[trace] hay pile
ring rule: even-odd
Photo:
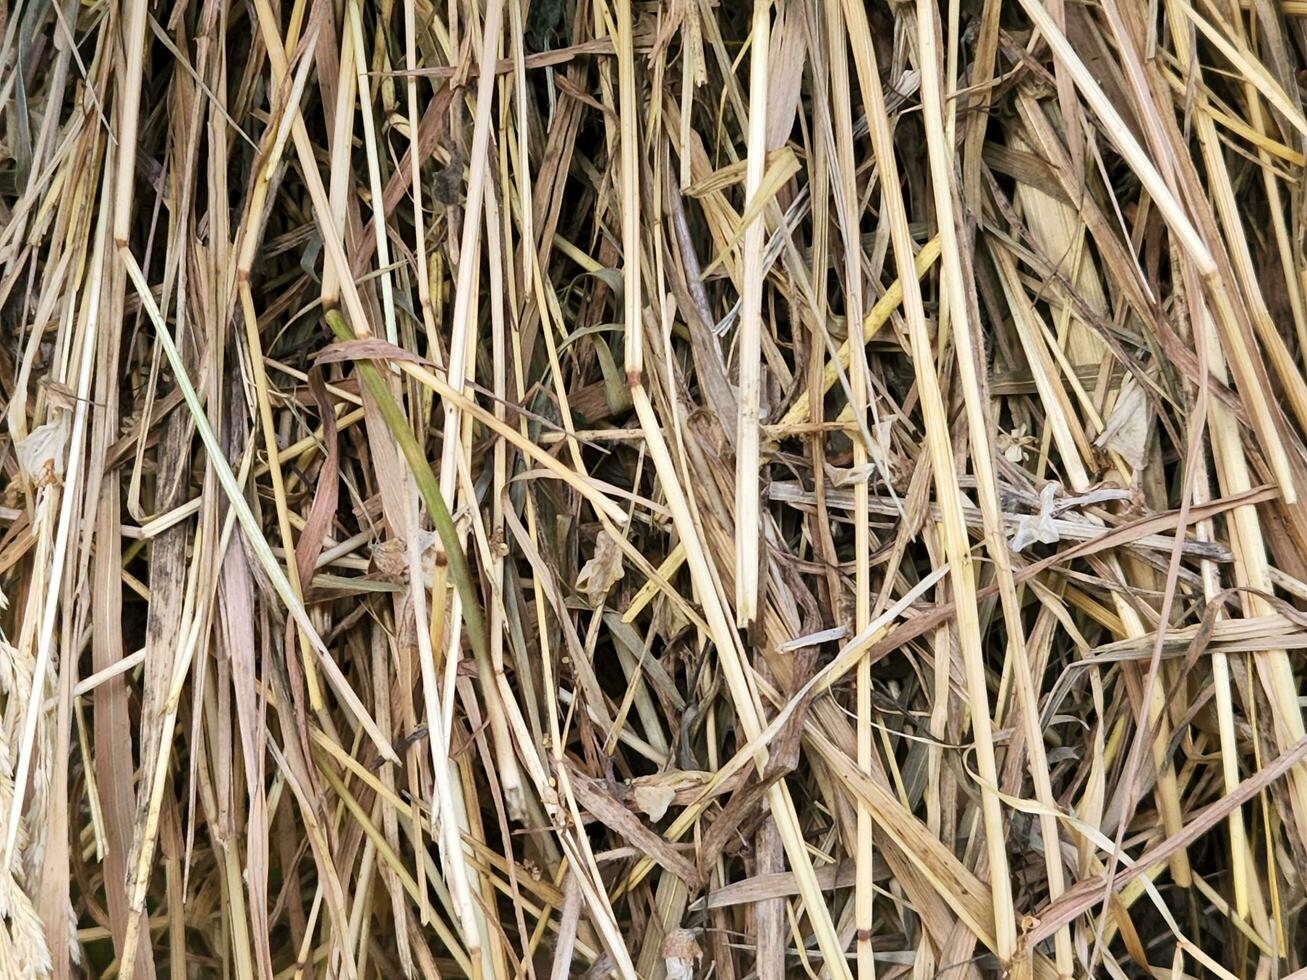
[[[173,3],[19,0],[0,12],[0,594],[0,975],[7,977],[719,977],[1284,977],[1307,966],[1307,740],[1300,703],[1307,643],[1307,308],[1303,235],[1307,10],[1298,0],[839,2],[835,0],[315,0]]]

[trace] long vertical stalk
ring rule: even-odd
[[[757,617],[760,598],[759,568],[762,531],[760,519],[760,437],[759,420],[761,389],[761,307],[763,280],[762,256],[764,225],[760,213],[748,224],[743,237],[743,277],[738,344],[739,384],[736,447],[735,508],[735,601],[737,626],[751,626]],[[755,201],[766,165],[768,62],[770,40],[771,0],[754,0],[751,36],[748,141],[745,185],[746,208]]]
[[[919,285],[915,275],[913,247],[901,191],[897,178],[883,181],[885,207],[899,278],[904,287],[904,307],[911,346],[911,354],[926,424],[926,443],[941,515],[941,531],[957,613],[957,631],[970,706],[980,786],[983,827],[986,842],[999,959],[1006,965],[1016,951],[1016,926],[998,786],[990,708],[981,641],[972,556],[962,514],[953,449]],[[858,4],[844,2],[843,8],[868,118],[873,149],[884,174],[897,175],[898,168],[880,76],[865,13]]]

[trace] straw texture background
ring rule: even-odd
[[[1307,258],[1303,248],[1307,4],[1291,0],[17,0],[0,9],[0,970],[4,978],[651,978],[1285,978],[1307,968],[1307,745],[1302,709],[1307,649]]]

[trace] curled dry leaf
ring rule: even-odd
[[[685,929],[676,929],[666,934],[662,944],[662,951],[668,980],[689,980],[693,977],[695,964],[704,956],[693,931]]]
[[[406,578],[408,570],[407,549],[406,543],[402,539],[392,537],[378,543],[372,548],[370,567],[373,572],[384,580],[398,582],[402,581]]]
[[[651,821],[656,822],[662,819],[676,794],[675,789],[666,785],[637,782],[633,789],[633,795],[635,803]]]
[[[1056,497],[1059,489],[1058,484],[1048,483],[1041,489],[1038,512],[1034,515],[1024,515],[1020,520],[1011,542],[1012,551],[1020,552],[1034,543],[1055,544],[1061,539],[1054,522],[1053,515]]]
[[[659,821],[673,802],[683,806],[689,803],[712,781],[712,773],[696,770],[669,769],[659,773],[638,777],[632,783],[632,790],[635,803],[652,821]]]
[[[67,411],[56,410],[50,420],[35,428],[14,446],[21,476],[31,485],[62,476],[65,463],[65,451],[69,434],[71,416]]]
[[[1128,379],[1124,384],[1102,432],[1095,443],[1096,447],[1116,451],[1136,472],[1144,466],[1147,456],[1148,443],[1153,427],[1153,410],[1144,388],[1132,379]]]
[[[610,590],[625,575],[621,550],[616,541],[605,530],[600,530],[597,536],[594,555],[582,568],[576,580],[576,589],[586,595],[592,605],[598,606]]]

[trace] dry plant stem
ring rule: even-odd
[[[1030,771],[1039,803],[1046,809],[1040,820],[1050,898],[1054,901],[1065,889],[1060,839],[1054,814],[1055,802],[1038,714],[1038,703],[1021,615],[1021,606],[1012,573],[993,466],[994,451],[979,370],[986,364],[985,351],[976,349],[971,313],[974,307],[964,276],[954,214],[955,190],[949,156],[953,142],[944,128],[942,92],[935,66],[939,64],[935,12],[928,0],[917,0],[917,28],[918,55],[922,69],[922,100],[934,199],[940,226],[942,263],[959,373],[963,390],[977,491],[985,526],[985,545],[994,566],[1025,731]],[[1059,976],[1070,977],[1073,971],[1071,932],[1065,929],[1056,934],[1055,953]]]
[[[363,110],[361,114],[368,167],[369,187],[375,211],[372,224],[375,232],[377,261],[381,271],[381,285],[385,335],[389,342],[398,344],[398,338],[389,246],[384,219],[384,197],[382,187],[379,154],[372,110],[372,95],[366,67],[366,52],[359,3],[355,0],[346,5],[346,16],[353,45],[357,52],[355,60],[358,93]]]
[[[762,262],[764,223],[758,213],[744,230],[742,303],[738,336],[739,385],[736,448],[735,511],[736,623],[742,627],[751,627],[758,616],[761,526],[760,519],[760,429],[762,302],[763,273]],[[747,210],[755,209],[766,163],[768,59],[770,44],[771,0],[754,0],[750,50],[749,122],[745,189]]]
[[[265,540],[214,433],[139,266],[129,249],[123,248],[117,253],[149,316],[207,451],[209,464],[216,473],[231,507],[231,520],[237,520],[277,592],[322,661],[334,690],[348,706],[386,760],[399,761],[392,748],[339,670],[312,625],[303,606]],[[137,864],[129,884],[129,908],[131,912],[122,952],[123,977],[130,980],[136,963],[136,949],[164,784],[163,774],[168,762],[168,752],[161,751],[156,754],[156,770],[147,774],[148,806],[146,826],[138,829]],[[159,744],[170,747],[179,697],[197,642],[194,632],[189,642],[183,642],[181,655],[176,657]],[[204,618],[196,615],[193,628],[197,631]]]
[[[853,208],[858,196],[852,141],[852,111],[843,25],[836,4],[826,5],[826,24],[829,37],[842,39],[830,47],[829,58],[834,82],[832,97],[836,141],[832,184],[845,255],[846,322],[851,326],[862,321],[863,295],[859,225]],[[874,885],[873,878],[873,824],[870,812],[859,801],[856,818],[856,873],[854,903],[855,949],[859,980],[868,980],[876,975],[872,942]],[[871,613],[871,590],[869,576],[868,480],[863,478],[854,487],[854,518],[854,632],[859,635],[867,628]],[[861,771],[871,771],[873,751],[870,663],[864,656],[857,667],[857,760]],[[868,409],[868,368],[864,345],[856,344],[852,335],[840,353],[848,356],[840,359],[850,372],[850,407],[861,419]],[[855,471],[867,470],[867,446],[855,436],[853,458]]]
[[[637,150],[640,145],[637,124],[637,96],[632,30],[632,13],[630,0],[616,0],[616,43],[619,77],[620,202],[622,215],[623,291],[624,358],[629,388],[643,384],[644,363],[641,288],[641,265],[642,247],[638,217],[640,212],[639,161]]]
[[[1228,656],[1222,651],[1212,653],[1213,681],[1224,788],[1227,793],[1232,792],[1239,782],[1239,754],[1235,731],[1234,705]],[[1229,829],[1235,912],[1241,918],[1247,918],[1253,872],[1242,808],[1234,807],[1229,814]],[[1219,591],[1218,572],[1211,562],[1202,565],[1204,597],[1210,602],[1215,600]],[[1206,503],[1211,496],[1205,460],[1195,478],[1195,503]],[[1211,521],[1197,522],[1196,530],[1199,538],[1209,538],[1214,533]]]
[[[971,710],[971,724],[975,736],[977,767],[981,780],[983,830],[987,845],[998,957],[1006,965],[1016,951],[1016,928],[1000,804],[995,791],[997,779],[988,692],[983,665],[972,558],[962,516],[952,447],[914,262],[912,243],[898,181],[884,182],[884,199],[900,281],[904,284],[904,305],[921,403],[927,426],[926,440],[942,521],[942,534],[957,611],[958,635]],[[843,11],[870,125],[871,140],[879,164],[887,174],[898,172],[877,63],[865,14],[857,5],[844,3]]]
[[[1235,574],[1237,583],[1255,590],[1245,600],[1248,612],[1253,615],[1266,615],[1272,608],[1263,596],[1274,594],[1265,546],[1256,508],[1244,507],[1234,511],[1231,517],[1235,555]],[[1304,735],[1302,715],[1287,654],[1284,650],[1269,650],[1254,657],[1258,673],[1271,706],[1274,738],[1283,751],[1298,742]],[[1225,406],[1213,400],[1210,422],[1217,473],[1223,492],[1230,493],[1252,484],[1237,425]],[[1307,768],[1299,764],[1289,774],[1293,802],[1293,816],[1301,840],[1307,840]],[[1228,378],[1214,337],[1209,335],[1207,350],[1209,371],[1219,383]]]
[[[137,962],[136,956],[140,925],[144,918],[146,895],[159,830],[167,782],[165,778],[176,728],[181,690],[192,664],[205,618],[202,612],[189,618],[183,616],[177,654],[172,667],[158,740],[161,750],[155,753],[155,770],[143,774],[144,796],[147,802],[143,825],[138,826],[134,848],[137,863],[128,870],[127,896],[130,915],[123,943],[121,976],[129,980],[133,977]],[[230,518],[223,528],[224,547],[232,525]],[[188,586],[194,586],[194,577],[188,576]]]
[[[567,483],[592,505],[597,513],[615,524],[624,525],[628,520],[625,511],[596,487],[594,481],[585,479],[566,467],[547,451],[530,440],[528,436],[501,421],[431,371],[408,360],[401,360],[398,365],[402,371],[432,390],[461,411],[508,441],[555,477]]]
[[[409,465],[412,475],[442,544],[454,584],[462,600],[469,640],[479,665],[491,674],[488,648],[480,602],[459,537],[439,487],[424,454],[380,371],[369,361],[358,362],[357,369]],[[478,963],[481,947],[479,916],[473,903],[450,785],[451,776],[441,737],[430,738],[438,794],[442,849],[459,914],[464,943],[474,965]],[[429,726],[433,732],[442,733],[449,731],[436,691],[434,668],[428,653],[423,666]],[[349,327],[338,310],[327,310],[323,317],[340,340],[354,339]],[[414,582],[414,592],[425,591],[425,584]]]
[[[1238,781],[1238,756],[1232,733],[1232,706],[1228,666],[1223,655],[1213,661],[1213,671],[1223,763],[1223,773],[1227,791],[1233,790]],[[1218,210],[1236,241],[1242,244],[1242,232],[1232,208],[1233,202],[1228,194],[1229,180],[1211,119],[1200,114],[1196,122],[1200,140],[1210,171],[1219,178],[1213,181],[1216,192]],[[1240,810],[1236,808],[1230,815],[1230,839],[1235,880],[1235,910],[1240,917],[1247,917],[1250,890],[1246,857],[1247,840]],[[1210,403],[1208,410],[1218,449],[1218,457],[1224,459],[1231,451],[1237,451],[1229,440],[1229,421],[1224,405]],[[1245,287],[1257,295],[1246,245],[1235,249],[1236,267],[1243,275]],[[1225,380],[1219,353],[1209,350],[1210,338],[1198,336],[1199,350],[1206,352],[1209,359],[1216,358],[1212,374],[1220,380]],[[1199,503],[1208,498],[1206,465],[1202,462],[1202,471],[1197,480]],[[1211,566],[1205,565],[1203,570],[1205,590],[1210,598],[1214,596]],[[1188,50],[1188,38],[1182,30],[1176,37],[1177,51],[1183,55]],[[1179,16],[1174,4],[1167,4],[1174,29]],[[1200,529],[1200,537],[1210,533],[1210,528]],[[1240,486],[1237,477],[1234,486]]]
[[[356,334],[366,336],[372,334],[366,314],[340,240],[331,218],[332,212],[329,199],[323,184],[310,138],[296,102],[291,100],[286,108],[291,137],[310,192],[321,239],[339,285],[343,301],[353,323]],[[289,67],[281,39],[277,32],[275,16],[265,0],[255,0],[255,8],[274,79],[279,84],[285,84]],[[251,229],[243,241],[238,277],[249,278],[259,237]],[[301,77],[295,87],[302,88],[311,60],[307,55],[301,66]],[[266,168],[261,175],[263,193],[273,175]]]
[[[115,245],[120,248],[127,245],[131,220],[135,177],[137,134],[139,127],[141,82],[144,74],[144,49],[148,5],[145,0],[134,0],[127,9],[123,24],[123,34],[126,56],[122,72],[125,88],[121,100],[121,111],[117,135],[119,150],[117,159],[113,235]]]
[[[286,500],[286,491],[279,458],[266,369],[264,362],[257,318],[247,280],[238,285],[242,318],[246,327],[246,336],[259,411],[269,474],[271,478],[279,532],[286,559],[286,576],[290,587],[302,601],[303,589],[295,556],[295,547]],[[311,708],[318,711],[322,705],[322,697],[312,650],[307,635],[297,631]]]
[[[772,786],[767,795],[807,910],[816,931],[818,942],[827,966],[835,977],[850,977],[839,941],[816,879],[794,806],[784,782],[780,781]],[[708,620],[714,645],[722,661],[727,683],[746,734],[753,742],[762,731],[759,706],[749,683],[747,670],[721,603],[707,560],[696,543],[687,546],[687,563]],[[695,528],[651,403],[642,385],[632,386],[632,398],[649,444],[650,455],[660,474],[682,540],[695,540]],[[754,762],[760,772],[765,768],[767,756],[765,745],[755,749]]]
[[[903,301],[903,285],[896,280],[866,314],[863,320],[863,342],[870,342],[891,318]],[[812,417],[810,391],[803,391],[795,400],[794,404],[774,426],[773,431],[782,432],[810,421]],[[924,277],[940,256],[940,240],[937,235],[931,239],[918,251],[915,262],[917,274]],[[824,396],[838,381],[839,373],[835,363],[825,363],[821,381],[820,394]],[[847,341],[839,348],[838,359],[839,368],[848,370],[852,361],[853,346]]]
[[[1234,243],[1233,254],[1235,267],[1247,291],[1260,303],[1260,292],[1230,190],[1230,182],[1223,157],[1209,118],[1198,122],[1201,141],[1211,171],[1221,177],[1214,182],[1218,209]],[[1236,577],[1238,582],[1266,594],[1272,594],[1273,590],[1260,524],[1255,510],[1248,508],[1236,514]],[[1303,730],[1301,711],[1295,698],[1285,696],[1292,688],[1289,673],[1279,665],[1288,663],[1284,651],[1269,651],[1258,660],[1267,669],[1264,682],[1277,715],[1276,729],[1281,747],[1294,742]],[[1224,405],[1214,402],[1211,412],[1218,473],[1225,492],[1236,492],[1250,485],[1243,448],[1235,425]],[[1300,834],[1307,830],[1307,774],[1297,771],[1291,776],[1295,799],[1294,811]],[[1228,371],[1218,348],[1213,349],[1209,339],[1208,354],[1212,375],[1221,383],[1228,383]],[[1263,616],[1270,608],[1261,596],[1253,594],[1247,598],[1248,613]],[[1251,103],[1256,102],[1250,81],[1247,86]],[[1292,379],[1301,385],[1302,379],[1295,368]]]
[[[1237,376],[1246,382],[1242,393],[1267,452],[1270,464],[1287,504],[1296,502],[1296,492],[1287,457],[1266,393],[1253,383],[1250,355],[1234,322],[1231,300],[1211,252],[1169,186],[1063,34],[1057,28],[1044,9],[1032,0],[1019,0],[1023,9],[1062,63],[1066,65],[1082,94],[1102,121],[1105,129],[1121,154],[1152,197],[1172,233],[1194,263],[1215,308],[1215,315],[1225,332],[1222,338],[1238,365]]]
[[[718,594],[716,582],[698,542],[699,537],[682,490],[676,468],[662,436],[661,427],[642,382],[643,350],[639,224],[640,210],[636,171],[638,142],[635,124],[634,56],[632,49],[630,0],[619,0],[617,27],[621,137],[621,179],[623,204],[624,284],[626,307],[626,362],[632,400],[647,441],[650,457],[662,483],[680,537],[686,545],[687,560],[698,597],[702,604],[735,706],[748,737],[753,739],[763,730],[757,696],[749,684],[747,669]],[[837,978],[851,977],[839,940],[815,877],[796,812],[783,780],[769,788],[768,799],[828,970]],[[766,749],[761,747],[754,759],[760,773],[765,765]]]
[[[480,266],[481,228],[488,162],[488,153],[495,75],[487,70],[478,77],[475,119],[469,163],[469,180],[458,255],[459,261],[449,344],[448,377],[451,387],[461,392],[465,384],[469,351],[475,342],[474,305],[475,285]],[[444,412],[442,455],[439,470],[440,491],[446,499],[454,499],[457,475],[455,461],[461,442],[462,419],[456,406],[447,403]],[[495,62],[502,23],[503,0],[491,0],[487,8],[478,60],[483,66]],[[453,652],[459,634],[463,599],[460,591],[450,609],[449,643]],[[443,576],[437,576],[436,600],[443,614],[444,592]]]
[[[64,0],[0,8],[0,582],[0,977],[230,975],[234,980],[390,976],[851,976],[1295,976],[1307,961],[1296,931],[1307,814],[1302,707],[1307,521],[1293,497],[1307,476],[1301,209],[1305,173],[1302,4],[1251,0],[961,2],[406,0],[101,7]]]
[[[328,677],[337,693],[351,709],[384,758],[397,762],[397,756],[335,664],[267,543],[240,489],[240,484],[223,454],[197,394],[187,378],[185,367],[164,323],[140,268],[130,250],[120,250],[118,254],[142,301],[143,306],[156,327],[161,345],[178,381],[212,466],[228,499],[234,514],[273,586],[327,670]]]
[[[354,144],[355,114],[352,110],[356,99],[357,72],[355,68],[356,46],[352,31],[345,31],[341,39],[333,130],[330,137],[331,161],[328,192],[333,232],[336,236],[344,236],[349,210],[348,200],[350,168],[346,164],[345,157]],[[324,264],[321,282],[321,301],[324,306],[338,304],[340,299],[340,285],[338,275],[332,263],[328,262]],[[255,192],[261,201],[261,185]]]
[[[9,810],[6,815],[2,867],[8,869],[12,864],[17,836],[22,820],[38,720],[54,650],[55,623],[66,565],[66,557],[80,499],[79,479],[86,438],[99,316],[99,277],[105,261],[108,217],[113,211],[106,189],[100,202],[90,269],[93,273],[87,319],[81,331],[81,347],[77,357],[76,396],[68,438],[70,447],[65,467],[68,478],[59,501],[59,511],[49,566],[49,575],[41,612],[35,663],[32,670],[32,685],[27,694]]]
[[[503,651],[505,639],[505,605],[503,601],[506,562],[504,554],[496,549],[493,557],[491,578],[494,601],[489,611],[489,656],[494,681],[493,690],[486,692],[494,731],[494,740],[501,783],[506,807],[511,818],[522,821],[526,816],[524,789],[504,717],[504,705],[513,700],[508,685]],[[502,287],[500,265],[492,261],[492,349],[494,390],[496,395],[495,416],[502,419],[507,392],[507,341]],[[503,513],[506,490],[508,445],[502,440],[496,442],[493,463],[494,495],[489,532],[494,538],[502,540],[505,532]],[[507,226],[507,219],[492,208],[493,199],[487,199],[487,226],[492,254],[501,254],[501,235]]]

